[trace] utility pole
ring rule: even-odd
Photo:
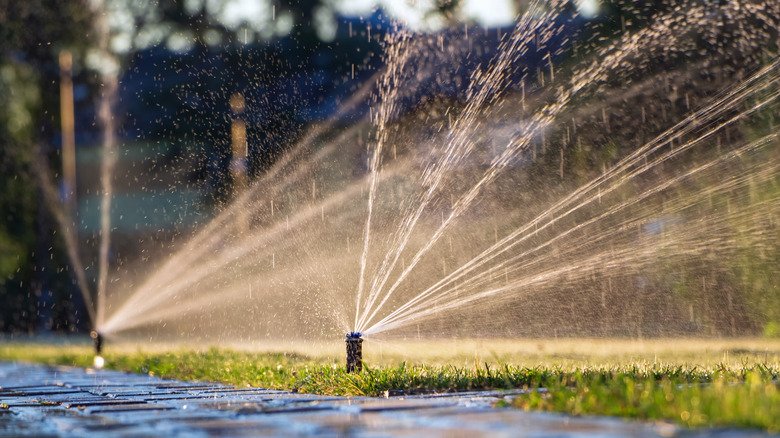
[[[62,174],[61,195],[66,225],[65,233],[70,233],[77,238],[78,232],[76,224],[77,206],[75,131],[75,120],[73,82],[73,58],[70,50],[62,50],[59,55],[60,81],[61,154]],[[43,271],[48,263],[47,256],[51,243],[50,237],[43,237],[49,228],[45,214],[39,214],[39,224],[40,228],[39,245],[36,251],[37,264],[41,278],[37,289],[38,301],[39,330],[46,332],[50,331],[54,325],[52,308],[54,304],[53,292],[50,288],[49,274]],[[46,210],[41,204],[41,212]]]
[[[76,164],[75,141],[75,126],[72,69],[72,54],[67,50],[62,50],[59,56],[59,62],[61,79],[60,88],[60,104],[62,145],[61,156],[62,162],[63,188],[62,193],[67,215],[69,221],[73,221],[76,207]]]

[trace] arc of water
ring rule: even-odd
[[[636,164],[649,154],[653,153],[673,139],[677,139],[704,123],[703,115],[693,115],[647,144],[619,163],[609,171],[539,215],[536,218],[484,251],[479,255],[396,310],[398,312],[412,306],[419,300],[452,282],[457,280],[488,261],[538,233],[587,204],[612,191],[626,180],[644,172],[659,163],[695,146],[725,127],[735,123],[748,115],[764,108],[778,97],[777,91],[766,99],[754,105],[749,109],[715,127],[693,141],[688,142],[673,150],[666,153],[652,163],[641,166],[601,193],[593,195],[561,214],[559,210],[609,181],[623,171]],[[778,79],[771,79],[758,85],[757,89],[750,88],[738,96],[729,95],[700,112],[705,115],[708,108],[718,108],[717,112],[707,117],[712,118],[719,117],[735,106],[742,103],[746,98],[766,89]],[[540,228],[539,224],[547,217],[552,218]],[[517,238],[532,229],[533,231],[519,240]],[[759,77],[763,77],[762,73],[768,73],[771,69],[757,73]],[[680,128],[678,132],[674,132],[676,128]]]
[[[413,229],[432,198],[444,176],[448,165],[461,159],[469,153],[472,145],[467,135],[477,122],[477,113],[496,91],[505,86],[502,79],[513,59],[511,54],[523,54],[535,39],[535,34],[542,33],[544,44],[555,35],[554,18],[561,3],[557,0],[549,4],[536,0],[529,7],[529,11],[522,16],[511,37],[500,44],[498,53],[511,55],[499,56],[488,72],[484,73],[478,70],[472,75],[471,83],[467,92],[467,107],[456,119],[451,129],[453,135],[447,144],[441,161],[438,166],[429,166],[425,171],[423,177],[423,185],[428,187],[416,204],[418,208],[402,222],[392,247],[385,258],[378,274],[375,278],[362,317],[357,319],[356,327],[359,331],[373,315],[366,316],[376,301],[381,290],[388,280],[411,236]]]
[[[595,236],[591,235],[582,238],[581,242],[571,240],[567,242],[566,250],[560,255],[553,256],[549,254],[535,257],[529,261],[522,263],[520,261],[570,235],[613,215],[617,211],[609,211],[567,231],[530,250],[524,252],[469,278],[461,284],[452,286],[434,295],[430,294],[417,301],[413,307],[408,307],[403,310],[399,309],[367,329],[365,333],[370,334],[385,330],[384,326],[401,320],[408,321],[414,320],[421,311],[436,305],[436,303],[454,296],[458,296],[469,290],[480,288],[490,283],[494,278],[495,273],[500,272],[506,275],[511,272],[532,270],[536,266],[548,266],[558,260],[564,255],[572,253],[586,245],[591,247],[603,241],[611,239],[637,227],[643,221],[653,217],[650,213],[640,217],[628,220],[617,226],[613,226],[607,231]],[[751,176],[738,178],[730,180],[709,189],[700,191],[700,197],[726,190],[745,186],[750,183]],[[689,203],[665,208],[666,213],[678,213],[689,207]],[[774,165],[761,172],[758,176],[770,177],[777,172],[780,166]],[[659,192],[665,186],[650,191],[642,195],[638,200],[642,200]],[[622,209],[631,205],[623,205]],[[636,204],[633,200],[630,204]]]
[[[370,245],[371,227],[378,179],[381,167],[383,149],[388,138],[387,123],[396,111],[396,98],[402,85],[400,80],[405,69],[410,53],[408,46],[410,36],[404,32],[398,31],[390,37],[399,39],[391,45],[386,58],[386,73],[380,78],[378,92],[380,103],[375,119],[377,130],[377,139],[370,165],[370,175],[367,218],[364,229],[359,279],[356,300],[355,325],[357,327],[360,316],[360,306],[363,292]]]
[[[182,277],[186,279],[187,284],[192,284],[227,263],[230,258],[222,257],[223,263],[207,265],[201,261],[208,254],[219,251],[225,240],[231,236],[232,229],[228,224],[240,210],[255,210],[257,206],[265,203],[276,194],[295,183],[301,178],[307,175],[314,162],[306,161],[303,166],[297,164],[299,159],[325,130],[325,126],[342,116],[365,98],[372,88],[365,84],[323,125],[312,129],[294,149],[288,153],[246,191],[242,194],[187,243],[185,247],[167,261],[165,265],[149,278],[114,313],[117,317],[107,324],[103,331],[116,330],[120,319],[127,320],[121,315],[125,315],[133,309],[142,309],[156,303],[160,303],[181,292]],[[317,156],[322,160],[329,153],[338,151],[336,145],[343,143],[357,128],[353,127],[340,135],[331,146],[323,149]],[[281,184],[273,184],[273,180],[284,171],[284,177]],[[266,190],[266,185],[270,185],[271,193],[265,192],[263,198],[258,198],[258,194]],[[294,164],[294,169],[289,173],[284,170]]]
[[[102,194],[100,206],[100,238],[98,268],[97,295],[95,302],[97,318],[95,323],[97,327],[101,326],[105,317],[105,311],[103,303],[105,299],[109,266],[109,257],[111,230],[111,201],[113,194],[112,179],[118,156],[113,109],[118,94],[117,59],[110,49],[109,44],[111,36],[103,0],[96,0],[93,4],[93,9],[96,13],[95,28],[98,39],[98,47],[104,63],[101,79],[103,83],[103,88],[99,104],[98,113],[102,127],[103,143],[103,153],[100,179],[102,187]]]
[[[439,166],[431,166],[426,169],[422,182],[429,187],[417,203],[418,208],[402,222],[400,232],[395,234],[396,238],[392,249],[388,253],[379,274],[375,278],[365,311],[369,310],[375,302],[381,289],[387,281],[409,239],[416,224],[438,187],[448,163],[455,162],[469,153],[472,145],[466,135],[474,126],[478,109],[489,99],[492,91],[490,85],[498,86],[509,63],[509,57],[505,56],[499,58],[488,73],[477,70],[472,76],[472,80],[467,95],[468,106],[456,119],[452,129],[453,134]],[[525,52],[535,33],[542,33],[544,43],[555,33],[550,28],[554,20],[549,15],[558,8],[555,3],[550,10],[544,13],[542,3],[537,1],[531,4],[528,13],[524,14],[514,33],[514,37],[501,42],[499,53]],[[364,325],[364,318],[359,322],[358,327]],[[526,38],[517,38],[516,35],[526,35]]]
[[[300,157],[325,129],[315,129],[288,154],[287,154],[257,181],[253,182],[250,187],[187,242],[181,250],[167,260],[165,264],[139,286],[125,302],[120,305],[100,328],[103,332],[108,333],[119,328],[117,321],[133,309],[142,309],[154,303],[160,303],[179,291],[171,289],[171,285],[176,284],[183,278],[201,278],[213,271],[214,267],[208,267],[202,262],[208,255],[220,250],[233,231],[229,224],[242,209],[256,210],[258,206],[267,203],[267,199],[272,199],[277,193],[294,184],[307,175],[311,162],[304,166],[296,165],[293,171],[285,174],[281,184],[273,184],[274,179],[293,163],[296,157]],[[353,133],[354,129],[343,133],[333,144],[339,144]],[[337,148],[333,146],[321,152],[327,154],[336,152]],[[357,101],[350,99],[345,108],[353,107]],[[171,293],[157,293],[161,290],[167,290]],[[366,92],[361,92],[359,96],[364,97]],[[262,197],[257,196],[262,193]]]
[[[494,298],[506,292],[517,290],[522,287],[528,288],[535,285],[542,284],[563,276],[570,278],[586,275],[596,267],[605,268],[619,268],[624,270],[632,263],[648,257],[661,251],[673,248],[681,256],[701,254],[703,247],[709,250],[729,248],[734,244],[712,237],[705,241],[689,239],[685,239],[686,234],[679,234],[670,239],[660,240],[640,250],[628,248],[614,251],[610,250],[597,253],[583,260],[577,264],[572,264],[564,267],[547,269],[528,278],[522,278],[510,284],[483,291],[460,300],[442,304],[434,308],[430,308],[414,315],[413,320],[418,321],[422,318],[444,312],[489,298]],[[365,334],[373,335],[408,324],[412,319],[404,319],[378,327],[376,326]]]
[[[438,300],[438,306],[431,303],[411,313],[380,325],[373,326],[365,332],[372,335],[413,322],[417,322],[426,316],[464,306],[487,298],[510,297],[505,293],[518,291],[535,285],[539,285],[563,276],[570,280],[587,277],[595,269],[620,269],[624,275],[627,269],[632,269],[632,264],[664,250],[673,249],[677,256],[696,255],[705,251],[709,252],[733,249],[737,244],[730,240],[718,237],[728,230],[730,220],[751,217],[773,204],[773,200],[765,200],[755,205],[753,209],[745,211],[739,210],[715,219],[709,219],[706,224],[696,223],[697,236],[685,229],[665,233],[664,238],[655,240],[647,244],[640,250],[630,247],[619,249],[611,248],[592,255],[575,263],[570,260],[564,267],[551,267],[552,265],[539,260],[534,260],[527,264],[513,267],[513,272],[531,265],[538,265],[544,267],[532,275],[519,278],[511,283],[441,304],[441,296]],[[767,168],[763,173],[768,179],[779,168],[775,165]],[[750,177],[743,177],[740,186],[749,185]],[[739,186],[728,180],[725,185],[732,187]],[[511,298],[519,298],[515,292]]]
[[[679,249],[685,247],[696,247],[708,250],[716,249],[709,246],[712,242],[721,243],[720,249],[726,249],[734,247],[734,242],[725,242],[717,236],[721,231],[725,232],[728,226],[727,221],[741,217],[755,217],[757,209],[770,206],[772,202],[768,200],[758,204],[752,210],[735,212],[715,221],[707,219],[715,224],[706,225],[697,224],[697,230],[701,236],[708,236],[706,242],[695,240],[691,236],[690,230],[679,231],[672,234],[665,232],[664,239],[670,243],[664,248],[674,248],[676,255],[701,253],[701,249],[686,253],[680,253]],[[572,275],[569,270],[560,272],[569,280],[585,277],[595,269],[621,268],[621,273],[625,274],[625,269],[632,267],[626,262],[642,257],[620,258],[620,254],[630,254],[637,251],[631,248],[617,249],[611,248],[600,253],[601,255],[586,260],[586,262],[570,263],[575,266],[581,275]],[[435,307],[437,312],[442,310],[441,305],[437,306],[433,303],[426,303],[426,305],[411,313],[390,323],[394,327],[406,323],[418,320],[422,313]],[[541,266],[543,271],[557,273],[561,270],[551,268],[550,260],[544,260],[535,259],[528,263],[509,267],[509,272],[524,271],[535,266]],[[517,291],[520,287],[531,286],[523,276],[490,295],[494,295],[504,292]],[[465,304],[477,301],[470,296],[450,302],[447,309],[457,308],[461,304]],[[387,330],[386,326],[382,325],[368,330],[368,335]],[[650,254],[663,249],[650,243],[651,252],[644,248],[641,253]],[[484,281],[472,285],[472,289],[488,283]],[[745,178],[741,182],[742,188],[748,184],[749,179]],[[438,302],[448,297],[437,297]],[[722,225],[716,231],[715,225]],[[776,171],[778,167],[774,166],[772,171]],[[736,184],[727,183],[732,187]],[[631,226],[626,225],[624,230]],[[564,254],[571,253],[567,250]]]
[[[219,254],[218,258],[211,258],[205,262],[188,264],[189,271],[187,275],[170,276],[161,271],[162,278],[153,278],[135,292],[133,303],[127,302],[104,324],[103,330],[107,333],[115,332],[139,325],[132,321],[135,317],[147,322],[146,314],[162,303],[175,297],[204,278],[217,272],[236,260],[242,259],[255,250],[268,243],[271,239],[283,236],[288,226],[287,222],[279,222],[273,228],[256,230],[232,245],[225,246]],[[365,186],[365,182],[361,180],[334,196],[329,197],[290,218],[289,225],[293,228],[306,221],[317,217],[324,211],[328,211],[355,197]],[[389,178],[393,176],[400,170],[386,171],[382,173]]]
[[[144,297],[142,291],[175,281],[189,271],[198,266],[198,261],[207,254],[213,251],[232,235],[233,229],[228,225],[242,209],[254,210],[260,205],[271,199],[282,190],[299,181],[299,177],[304,177],[309,167],[299,166],[284,179],[282,185],[272,185],[270,192],[263,193],[264,197],[260,198],[256,195],[266,188],[281,169],[289,163],[289,158],[282,161],[237,198],[232,204],[218,215],[202,230],[189,241],[182,250],[168,260],[165,265],[146,281],[125,305],[132,306],[146,301],[149,297]],[[290,155],[297,155],[302,151],[298,148]]]
[[[97,311],[97,327],[101,326],[105,317],[105,310],[103,304],[106,293],[109,265],[109,253],[111,242],[111,202],[113,195],[112,179],[117,160],[117,148],[112,111],[114,96],[118,90],[117,78],[113,75],[103,80],[106,89],[101,100],[99,113],[104,125],[103,130],[104,139],[103,152],[103,162],[101,172],[101,184],[103,188],[100,207],[100,238],[97,295],[96,305]]]
[[[89,290],[84,268],[78,249],[78,240],[75,232],[76,228],[71,217],[67,216],[58,195],[55,183],[51,180],[47,157],[41,150],[41,144],[34,144],[36,159],[31,161],[45,200],[56,220],[62,230],[69,259],[72,266],[76,281],[84,301],[90,321],[94,324],[96,320],[96,311],[94,301]]]
[[[117,318],[129,312],[138,311],[148,305],[162,301],[168,296],[164,293],[151,293],[162,289],[166,289],[166,285],[176,281],[184,276],[185,271],[193,271],[193,266],[197,266],[199,261],[206,254],[213,251],[215,247],[227,237],[231,230],[226,224],[233,218],[238,208],[238,204],[222,212],[216,217],[199,233],[187,243],[181,251],[167,261],[162,268],[145,280],[121,306],[99,327],[103,332],[108,333],[116,329]],[[240,198],[249,198],[249,190]]]
[[[413,269],[429,249],[433,247],[450,223],[466,209],[477,196],[480,190],[498,176],[502,168],[509,164],[514,157],[528,145],[536,133],[552,123],[552,119],[563,109],[573,96],[586,86],[583,78],[594,80],[604,77],[607,71],[616,66],[622,59],[614,57],[607,57],[607,62],[593,64],[575,77],[572,81],[572,87],[566,90],[560,90],[556,103],[547,105],[533,115],[532,120],[510,143],[501,154],[493,161],[483,177],[471,190],[459,199],[446,219],[423,248],[417,252],[410,263],[390,288],[374,311],[363,320],[361,327],[367,325],[389,299],[393,292]],[[487,77],[492,77],[502,74],[508,66],[500,61]],[[631,42],[635,44],[640,40],[636,35],[632,35]],[[386,278],[380,283],[379,290],[384,285]],[[504,57],[498,60],[508,62],[508,58]],[[615,45],[609,48],[613,50],[620,46]],[[521,39],[526,45],[530,41]],[[627,51],[621,52],[627,57]],[[521,36],[528,34],[522,31]],[[430,196],[430,190],[425,194]],[[388,271],[385,277],[389,277]],[[510,41],[516,40],[512,37]]]
[[[412,263],[406,268],[386,294],[384,298],[371,314],[365,319],[364,326],[374,317],[390,297],[392,293],[404,279],[422,257],[435,243],[452,220],[468,207],[483,186],[491,181],[499,174],[500,170],[508,164],[517,152],[527,145],[536,131],[550,124],[555,116],[562,111],[571,99],[587,86],[590,81],[604,80],[609,72],[617,68],[630,54],[637,53],[642,44],[651,40],[655,47],[661,46],[668,47],[676,40],[680,29],[672,29],[670,23],[678,25],[687,25],[685,18],[673,13],[667,17],[660,19],[659,24],[631,35],[624,36],[619,42],[608,47],[600,53],[604,60],[594,62],[590,67],[575,75],[571,82],[572,86],[565,90],[560,90],[555,103],[546,106],[534,115],[532,128],[527,130],[508,146],[502,155],[495,160],[483,179],[473,187],[471,191],[459,200],[449,217],[436,232],[430,240],[415,256]],[[669,38],[662,44],[648,38],[660,36]]]
[[[291,151],[283,155],[264,175],[214,218],[201,230],[189,239],[185,246],[174,255],[139,287],[135,289],[131,296],[110,315],[108,320],[98,326],[100,330],[107,333],[119,328],[117,322],[130,309],[141,308],[152,299],[164,299],[166,295],[149,295],[191,272],[193,265],[210,253],[231,234],[231,228],[227,224],[242,208],[254,208],[261,203],[267,202],[266,197],[258,198],[258,194],[280,174],[290,166],[296,164],[292,173],[285,173],[282,186],[273,185],[275,192],[262,194],[271,196],[297,181],[296,176],[304,176],[306,169],[311,168],[312,162],[304,166],[297,165],[297,161],[334,122],[356,107],[371,91],[378,74],[375,74],[341,105],[338,110],[322,124],[310,129]],[[346,138],[355,128],[342,134],[339,138]],[[334,144],[339,144],[342,140],[337,140]],[[335,147],[329,151],[336,151]]]
[[[577,226],[551,239],[535,248],[513,257],[506,261],[492,267],[487,271],[476,275],[465,282],[469,287],[477,287],[488,282],[490,273],[504,270],[508,267],[510,271],[528,270],[536,266],[545,266],[562,258],[548,253],[521,263],[527,256],[553,244],[572,234],[611,216],[618,211],[610,211],[589,220],[582,226]],[[572,254],[586,246],[592,247],[596,244],[617,238],[622,234],[632,230],[658,216],[655,212],[646,212],[642,215],[623,221],[620,225],[611,226],[609,230],[595,235],[581,235],[578,241],[575,237],[569,240],[562,254]],[[690,195],[701,201],[708,200],[709,196],[721,192],[745,187],[749,185],[753,177],[769,178],[776,173],[780,166],[775,163],[762,165],[760,170],[747,175],[737,176],[714,186],[698,190]],[[718,164],[764,147],[777,139],[776,134],[772,140],[768,138],[759,142],[749,145],[728,157],[715,160],[694,170],[681,178],[673,180],[674,185],[695,174],[712,169]],[[692,202],[664,203],[664,214],[673,214],[682,213],[693,206]],[[673,185],[665,184],[651,189],[641,195],[642,200],[659,193]],[[436,296],[437,301],[458,292],[459,287],[454,287]],[[638,203],[631,200],[630,205],[621,206],[622,209]]]
[[[405,221],[403,231],[399,234],[403,236],[402,244],[398,245],[394,259],[389,268],[385,270],[383,278],[373,290],[367,307],[371,308],[387,280],[411,234],[411,230],[432,196],[443,176],[447,163],[455,161],[465,155],[470,144],[463,136],[473,124],[474,116],[489,95],[490,88],[486,86],[481,86],[475,96],[471,96],[467,99],[469,103],[464,113],[466,117],[456,119],[453,140],[448,145],[448,150],[442,165],[434,168],[436,172],[426,170],[425,181],[432,186],[425,193],[424,197],[414,217]],[[378,307],[369,315],[361,321],[359,328],[365,325],[380,309],[389,298],[393,291],[414,267],[428,249],[433,246],[443,230],[476,195],[486,179],[483,178],[472,192],[459,200],[457,205],[427,245],[415,255],[412,262],[399,277],[398,281],[391,287]],[[508,66],[510,58],[506,56],[501,56],[487,75],[477,72],[472,83],[483,85],[491,83],[502,75]],[[530,40],[528,36],[535,32],[525,31],[527,21],[522,21],[516,28],[512,38],[506,41],[507,45],[517,42],[519,47],[509,51],[506,47],[499,48],[499,53],[523,52]],[[548,16],[534,23],[550,23],[554,21]],[[494,160],[488,173],[495,176],[494,169],[496,162]],[[541,128],[535,127],[524,131],[532,134]],[[538,14],[525,14],[524,19]],[[543,35],[551,35],[551,32],[542,32]],[[505,150],[504,155],[510,155]]]
[[[747,152],[759,149],[778,140],[780,134],[774,133],[739,148],[726,155],[690,170],[657,186],[651,188],[632,199],[624,201],[601,214],[558,234],[552,239],[513,257],[485,271],[470,278],[463,285],[454,286],[435,296],[436,301],[446,298],[466,287],[477,287],[490,279],[492,272],[514,265],[513,270],[527,269],[534,265],[544,266],[550,262],[549,257],[537,257],[524,264],[518,264],[519,261],[563,239],[576,232],[596,223],[644,200],[697,174],[708,170],[723,162],[737,158]],[[366,333],[375,333],[376,329],[403,319],[411,319],[432,302],[434,293],[441,289],[446,285],[438,285],[427,290],[366,330]],[[629,219],[622,225],[604,233],[599,237],[589,236],[585,239],[589,245],[635,227],[636,219]],[[702,198],[716,191],[740,186],[750,182],[747,178],[729,180],[718,186],[700,190]],[[671,153],[659,158],[641,170],[643,172],[672,157],[676,154]],[[769,175],[777,170],[778,165],[772,165],[762,172]],[[676,211],[673,207],[666,211],[673,212],[689,207],[687,203],[681,203]],[[567,253],[572,251],[577,247],[569,244]],[[535,229],[530,235],[537,234]]]
[[[206,279],[206,284],[199,283],[191,286],[171,285],[172,289],[198,290],[200,292],[178,299],[174,298],[158,306],[146,306],[142,312],[131,315],[123,312],[123,318],[117,325],[117,331],[121,331],[157,323],[163,320],[167,322],[201,313],[205,309],[212,313],[218,309],[244,303],[244,308],[251,303],[246,303],[247,293],[247,286],[255,286],[257,300],[253,301],[266,307],[266,303],[259,301],[267,296],[266,292],[275,289],[269,286],[294,281],[297,288],[304,289],[303,285],[300,281],[310,281],[312,285],[321,286],[308,270],[317,268],[328,270],[324,266],[331,262],[339,269],[352,260],[354,256],[342,254],[328,254],[327,260],[315,264],[301,263],[294,274],[286,270],[257,270],[257,255],[236,258],[232,259],[230,265],[218,270]],[[284,250],[277,243],[283,243],[298,251],[302,248],[328,250],[317,245],[303,245],[295,241],[301,234],[295,233],[294,235],[279,239],[278,242],[267,242],[262,248],[269,247],[278,252]],[[342,191],[338,191],[336,204],[354,199],[356,195],[365,189],[365,181],[361,181]],[[352,207],[329,215],[335,223],[345,223],[344,215],[355,219],[357,213]],[[342,311],[337,312],[333,308],[332,316],[339,321],[339,327],[347,331],[352,328]],[[321,205],[315,205],[308,208],[307,220],[315,220]],[[325,306],[332,306],[333,302],[318,294],[315,299]],[[246,245],[255,237],[247,236],[240,245]],[[235,285],[234,278],[240,278],[240,285]],[[327,288],[322,291],[326,294],[334,290]],[[317,312],[323,312],[324,308],[317,306]],[[383,175],[394,174],[385,169]],[[303,224],[302,229],[310,228]],[[302,241],[307,242],[305,236]]]

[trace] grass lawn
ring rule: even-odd
[[[519,388],[530,389],[527,393],[506,400],[500,404],[524,409],[564,412],[577,415],[605,415],[668,420],[690,427],[713,426],[749,427],[780,433],[780,341],[740,339],[736,340],[664,340],[642,341],[620,340],[487,340],[368,342],[364,344],[366,368],[362,374],[346,374],[342,355],[337,348],[311,349],[311,354],[285,347],[286,353],[256,352],[237,346],[229,349],[124,345],[109,345],[104,356],[108,368],[185,380],[215,381],[240,386],[253,386],[334,395],[384,395],[386,391],[416,393]],[[89,367],[93,360],[91,346],[86,340],[74,342],[11,342],[0,345],[0,359]]]

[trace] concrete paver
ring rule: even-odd
[[[0,363],[0,436],[74,437],[91,436],[133,437],[159,436],[174,437],[244,436],[387,437],[391,436],[460,437],[604,437],[699,436],[740,437],[767,436],[759,431],[724,429],[691,431],[666,423],[647,423],[603,417],[575,417],[492,407],[495,401],[515,395],[519,392],[475,392],[456,394],[379,398],[359,397],[331,397],[256,388],[236,388],[219,384],[171,381],[149,376],[111,371],[23,364]]]

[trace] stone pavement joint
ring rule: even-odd
[[[537,437],[710,436],[767,436],[759,431],[729,429],[687,430],[665,422],[638,422],[605,417],[577,417],[493,407],[496,401],[518,395],[522,391],[495,391],[382,398],[321,396],[258,388],[238,388],[212,383],[171,381],[149,376],[111,371],[0,362],[0,438],[21,436],[54,437],[108,436],[117,437],[163,436],[170,437],[212,436],[305,436],[326,437],[349,436],[424,436],[428,438],[443,436]]]

